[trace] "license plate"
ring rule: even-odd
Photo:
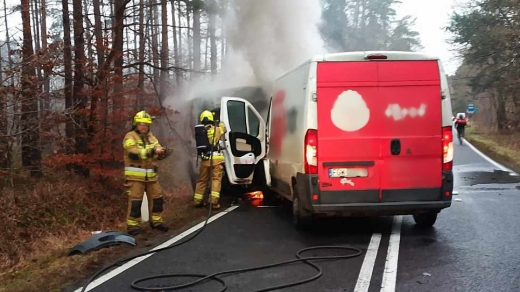
[[[346,178],[355,177],[367,177],[368,175],[368,169],[366,168],[331,168],[328,170],[329,178],[341,178],[348,177]]]

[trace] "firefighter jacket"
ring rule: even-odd
[[[127,180],[136,181],[157,181],[157,161],[165,158],[169,154],[168,150],[165,155],[158,156],[154,149],[161,146],[157,138],[150,132],[142,134],[136,131],[131,131],[126,134],[123,141],[124,153],[125,177]]]

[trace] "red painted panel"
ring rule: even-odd
[[[326,62],[318,64],[317,90],[318,102],[318,171],[322,190],[401,189],[435,187],[439,187],[441,183],[442,155],[441,135],[442,125],[441,92],[438,66],[436,61],[370,61],[368,62]],[[341,184],[339,178],[329,178],[328,172],[330,167],[322,164],[334,162],[336,167],[357,161],[362,162],[373,162],[373,166],[368,166],[369,174],[368,178],[349,178],[353,183]],[[392,139],[399,139],[401,146],[401,154],[392,156],[390,146]]]

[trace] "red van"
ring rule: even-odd
[[[275,80],[265,133],[259,133],[264,127],[262,118],[247,101],[239,98],[223,98],[221,117],[231,131],[225,136],[228,147],[226,169],[231,183],[251,183],[255,166],[248,166],[253,171],[244,180],[237,177],[235,171],[242,169],[237,153],[231,151],[235,142],[230,139],[238,131],[243,132],[240,142],[257,148],[255,163],[260,165],[263,160],[267,168],[265,180],[273,190],[292,202],[294,222],[297,228],[305,227],[315,216],[326,215],[357,216],[401,215],[411,214],[419,226],[432,226],[441,210],[451,206],[453,183],[452,165],[453,161],[452,111],[447,79],[439,59],[421,53],[403,52],[351,52],[317,56]]]

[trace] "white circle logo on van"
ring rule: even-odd
[[[366,103],[358,92],[352,90],[348,90],[341,93],[335,102],[331,111],[331,118],[334,125],[338,128],[344,131],[349,132],[357,131],[366,126],[370,118],[370,111],[368,108]]]

